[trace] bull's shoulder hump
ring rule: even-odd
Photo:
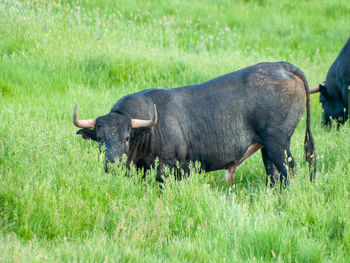
[[[135,108],[142,108],[150,106],[153,108],[154,100],[155,98],[160,97],[166,98],[170,95],[167,95],[168,93],[166,89],[149,89],[126,95],[119,99],[114,105],[111,109],[111,112],[121,112],[121,113],[130,111],[130,109]]]

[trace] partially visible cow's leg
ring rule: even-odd
[[[187,177],[190,176],[190,169],[188,163],[184,163],[182,164],[177,164],[175,168],[173,168],[174,170],[175,179],[178,180],[182,180],[182,179]]]
[[[276,180],[278,180],[278,172],[272,161],[269,159],[266,148],[262,148],[261,150],[263,162],[265,167],[266,173],[266,186],[269,184],[272,188],[275,184]],[[270,178],[270,182],[269,180]]]
[[[289,169],[289,174],[292,179],[294,176],[294,171],[295,165],[296,165],[293,157],[289,148],[288,146],[287,153],[287,161]]]
[[[164,177],[166,177],[169,175],[167,174],[172,175],[174,176],[176,180],[181,180],[185,177],[188,177],[190,174],[190,169],[188,163],[178,164],[180,163],[173,161],[175,162],[169,162],[169,163],[165,165],[162,163],[161,162],[158,164],[157,171],[156,181],[160,183],[163,183],[164,181]],[[169,169],[169,174],[168,172],[164,174],[164,169],[167,168]]]

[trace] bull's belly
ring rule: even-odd
[[[201,163],[201,168],[206,171],[212,171],[224,169],[232,170],[232,166],[233,167],[237,168],[242,162],[248,158],[257,151],[263,147],[263,145],[259,143],[253,143],[248,146],[241,149],[236,148],[235,150],[229,151],[223,151],[216,154],[200,156],[189,161],[195,162],[198,161]]]

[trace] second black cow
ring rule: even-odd
[[[314,144],[310,128],[309,87],[303,72],[293,65],[285,62],[260,63],[197,85],[166,89],[152,89],[125,96],[116,102],[109,113],[96,119],[78,120],[76,107],[73,116],[73,123],[82,129],[77,132],[85,139],[92,139],[105,146],[106,165],[126,155],[128,164],[132,163],[138,168],[148,169],[153,166],[157,156],[159,160],[157,180],[162,182],[162,169],[167,166],[180,172],[189,173],[189,163],[201,162],[201,168],[207,171],[225,169],[229,171],[227,182],[233,183],[235,169],[246,159],[260,149],[268,178],[273,186],[278,172],[280,176],[281,186],[287,183],[287,167],[293,168],[295,164],[290,149],[290,139],[304,111],[306,104],[307,112],[305,145],[306,160],[315,172]]]
[[[320,92],[320,101],[322,105],[323,111],[322,123],[330,128],[332,124],[331,120],[335,120],[337,124],[343,124],[348,119],[349,115],[349,107],[348,109],[349,102],[349,98],[348,91],[350,84],[350,37],[336,59],[330,68],[327,74],[326,81],[323,83],[315,86],[310,89],[310,93]]]

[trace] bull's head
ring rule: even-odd
[[[135,134],[134,130],[140,128],[151,128],[157,124],[157,112],[155,103],[154,105],[154,112],[152,120],[146,120],[134,119],[119,113],[111,112],[109,114],[96,118],[98,119],[79,120],[77,112],[78,103],[77,102],[73,115],[73,122],[76,127],[82,128],[76,133],[82,135],[83,139],[90,139],[98,142],[101,151],[103,145],[105,148],[106,172],[108,168],[108,163],[113,163],[117,158],[121,160],[123,154],[128,155],[129,150],[130,138]]]
[[[330,90],[326,83],[322,83],[321,85],[320,83],[320,101],[322,105],[323,110],[322,119],[322,124],[330,128],[332,127],[332,120],[334,120],[337,125],[338,129],[340,124],[345,122],[346,120],[346,110],[342,101],[341,96],[343,95],[337,95],[338,91]],[[336,93],[336,95],[333,94]]]
[[[328,83],[324,82],[322,83],[309,88],[311,94],[314,93],[320,92],[320,101],[322,105],[323,110],[322,117],[322,124],[330,128],[332,124],[332,120],[336,120],[337,122],[341,122],[344,118],[344,107],[340,101],[334,98],[328,94],[327,89],[327,84]]]
[[[340,99],[338,99],[334,98],[334,94],[333,96],[328,93],[327,89],[329,89],[326,82],[322,83],[312,87],[310,87],[310,93],[315,93],[320,92],[320,101],[322,105],[323,110],[322,117],[322,124],[330,128],[332,125],[332,120],[335,120],[339,126],[339,123],[343,123],[346,119],[345,113],[346,111],[343,104]]]

